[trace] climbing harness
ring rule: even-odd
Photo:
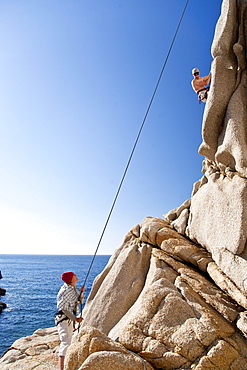
[[[210,87],[206,87],[202,89],[198,91],[197,90],[198,99],[198,103],[201,104],[201,102],[206,102],[208,94],[209,88]]]
[[[145,123],[152,104],[157,91],[159,85],[164,71],[171,52],[176,38],[182,21],[189,2],[189,0],[187,0],[181,15],[175,32],[167,54],[157,82],[153,93],[140,128],[134,144],[126,166],[121,180],[114,199],[107,218],[100,237],[99,241],[92,259],[87,273],[83,285],[85,286],[88,277],[95,259],[97,253],[103,237],[111,216],[115,205],[117,200],[125,178],[133,156],[138,142]]]
[[[55,324],[56,326],[60,323],[66,320],[69,320],[69,318],[64,314],[62,310],[58,311],[55,315]]]

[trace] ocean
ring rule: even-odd
[[[0,296],[0,301],[6,303],[7,307],[0,315],[0,357],[6,349],[10,347],[15,340],[21,337],[31,335],[35,330],[54,326],[54,315],[56,312],[56,296],[58,291],[63,283],[61,279],[61,274],[66,271],[72,271],[76,273],[78,278],[77,287],[79,288],[83,283],[93,257],[88,255],[14,255],[0,254],[0,270],[2,274],[2,278],[0,281],[0,287],[6,289],[6,296]],[[109,255],[98,255],[95,259],[86,283],[85,298],[87,298],[95,278],[105,267],[110,257]]]

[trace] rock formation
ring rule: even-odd
[[[178,233],[167,221],[151,217],[147,217],[127,234],[122,244],[114,253],[105,269],[95,280],[83,313],[85,325],[75,335],[66,357],[66,370],[110,370],[114,369],[125,370],[189,369],[200,370],[209,369],[230,370],[247,370],[247,320],[245,308],[247,299],[219,268],[212,258],[211,252]],[[16,341],[0,360],[0,370],[8,370],[20,369],[27,370],[33,368],[55,370],[59,342],[56,328],[35,331],[33,335]],[[241,301],[242,305],[238,304],[229,296],[229,291]]]
[[[59,340],[56,327],[55,328],[41,329],[34,332],[33,335],[16,340],[12,345],[3,355],[0,359],[0,370],[28,370],[32,369],[43,370],[57,370],[57,351],[59,343]]]
[[[245,339],[247,332],[245,309],[247,298],[225,275],[213,260],[211,253],[204,248],[178,233],[167,221],[156,218],[148,217],[142,223],[131,230],[120,247],[113,255],[104,271],[96,278],[85,308],[83,314],[86,324],[95,327],[128,350],[140,356],[156,369],[235,369],[247,369],[247,343]],[[70,362],[69,370],[95,369],[82,361],[73,368]],[[77,342],[69,348],[69,356],[74,358],[81,344]],[[100,350],[93,358],[103,362],[102,352]],[[237,297],[242,305],[238,304],[227,293],[231,289],[231,295]],[[137,261],[141,263],[134,268],[127,261]],[[106,359],[103,368],[111,370]],[[127,365],[124,369],[135,369],[134,365]],[[143,284],[142,271],[147,271]],[[82,334],[78,334],[79,342]],[[132,267],[132,274],[128,271]]]
[[[222,6],[222,12],[216,27],[215,37],[212,46],[212,54],[214,59],[212,65],[212,81],[203,119],[202,137],[203,141],[198,152],[206,157],[203,162],[203,176],[194,186],[192,197],[186,209],[186,214],[182,215],[179,208],[168,213],[166,219],[172,222],[176,230],[184,234],[207,249],[218,266],[245,296],[247,292],[247,153],[247,106],[246,38],[247,34],[246,27],[246,16],[247,2],[243,0],[234,1],[224,0]],[[183,224],[183,228],[179,228],[179,224]]]
[[[247,147],[246,32],[247,0],[223,0],[221,17],[218,22],[212,47],[212,83],[204,113],[202,135],[203,141],[198,151],[205,157],[203,161],[203,176],[194,186],[191,199],[186,200],[182,205],[165,215],[165,220],[148,216],[127,234],[122,244],[114,253],[105,269],[95,280],[83,312],[84,321],[80,331],[76,332],[66,357],[66,370],[180,370],[247,370],[247,364]],[[54,369],[58,339],[52,327],[43,338],[39,331],[32,336],[16,341],[0,360],[0,368],[4,370],[25,369]]]

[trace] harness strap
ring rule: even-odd
[[[207,100],[208,90],[209,92],[209,87],[206,87],[202,89],[197,92],[198,98],[198,102],[200,105],[202,101]]]
[[[207,92],[209,89],[209,87],[204,87],[206,88],[201,89],[198,91],[197,92],[198,95],[199,93],[206,90]]]
[[[69,320],[69,318],[64,314],[62,310],[58,311],[55,315],[55,324],[57,325],[62,322],[66,320]]]

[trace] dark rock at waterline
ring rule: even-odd
[[[0,287],[0,295],[3,296],[5,295],[6,291],[6,290]]]
[[[0,272],[0,279],[2,279],[1,269]]]
[[[0,313],[2,313],[2,310],[6,308],[8,306],[6,304],[0,301]]]

